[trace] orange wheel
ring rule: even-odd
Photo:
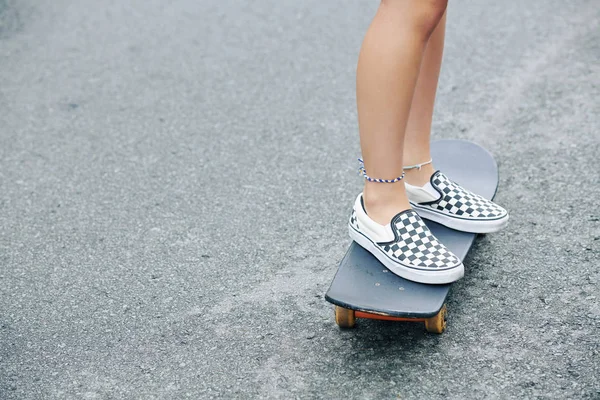
[[[335,316],[336,324],[341,328],[353,328],[355,325],[355,315],[354,310],[347,309],[339,306],[335,306]]]
[[[425,320],[425,327],[428,332],[432,333],[436,333],[440,334],[444,332],[446,328],[447,314],[447,310],[446,305],[443,305],[439,312],[433,317],[429,318]]]

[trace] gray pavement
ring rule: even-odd
[[[354,71],[358,49],[377,2],[318,1],[78,0],[0,0],[0,399],[351,398],[355,399],[494,398],[600,399],[600,229],[598,156],[600,152],[600,6],[599,0],[451,1],[446,52],[434,125],[435,138],[469,138],[487,147],[497,157],[502,175],[497,201],[511,211],[511,224],[504,232],[482,237],[466,261],[467,276],[451,292],[448,332],[440,336],[425,333],[419,325],[362,321],[354,331],[338,331],[324,293],[349,242],[345,228],[350,206],[362,183],[354,172],[359,151],[355,112]]]

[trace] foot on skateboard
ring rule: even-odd
[[[430,178],[430,182],[421,187],[405,183],[406,192],[412,207],[421,217],[438,223],[456,230],[475,233],[490,233],[499,231],[507,225],[509,217],[507,211],[493,202],[464,188],[452,181],[440,171],[436,171]]]
[[[443,245],[437,239],[414,210],[410,209],[401,212],[392,218],[391,223],[384,226],[374,221],[367,215],[361,194],[357,197],[349,223],[349,234],[353,240],[375,256],[379,261],[393,273],[406,279],[417,282],[431,284],[444,284],[453,282],[461,278],[464,274],[464,268],[462,262]]]

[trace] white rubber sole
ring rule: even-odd
[[[418,205],[419,204],[411,203],[412,208],[418,213],[421,218],[427,219],[438,223],[447,227],[455,230],[473,233],[492,233],[502,230],[508,224],[509,218],[508,213],[504,218],[493,220],[472,220],[453,218]]]
[[[386,253],[384,252],[370,240],[365,236],[349,226],[349,234],[352,239],[372,254],[386,267],[394,274],[411,281],[427,284],[445,284],[455,282],[464,276],[464,267],[462,263],[455,267],[444,270],[437,270],[425,271],[404,266],[388,257]]]

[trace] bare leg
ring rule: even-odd
[[[425,48],[431,34],[440,21],[445,12],[447,0],[383,0],[366,34],[360,53],[357,70],[357,101],[361,147],[367,173],[372,177],[386,179],[393,179],[401,175],[404,163],[403,159],[406,127]],[[404,183],[401,181],[393,184],[365,182],[364,194],[365,207],[371,219],[383,225],[389,223],[392,217],[399,212],[410,208],[404,187]]]
[[[419,164],[427,161],[431,158],[430,149],[430,142],[432,119],[436,93],[442,60],[445,35],[446,15],[445,13],[429,40],[424,54],[407,125],[404,146],[404,165],[411,165]],[[428,182],[435,169],[431,163],[419,169],[407,170],[405,181],[413,185],[421,186]]]

